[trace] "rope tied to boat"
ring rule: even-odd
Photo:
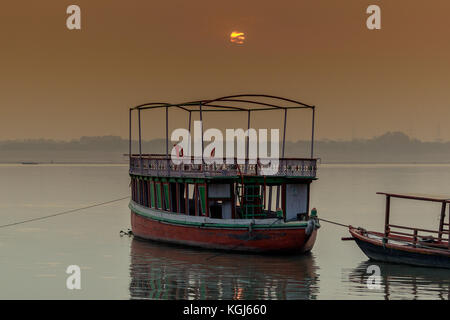
[[[351,226],[349,225],[343,224],[335,221],[329,220],[322,218],[318,218],[318,220],[326,222],[332,224],[348,228]]]
[[[11,223],[2,225],[0,225],[0,228],[4,228],[8,227],[36,221],[50,218],[62,215],[74,213],[84,210],[116,202],[121,201],[127,199],[129,199],[129,196],[125,196],[127,197],[123,197],[116,199],[104,202],[91,205],[79,208],[69,210],[49,215],[35,218],[28,219]]]

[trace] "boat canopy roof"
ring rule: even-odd
[[[377,192],[377,194],[379,194],[389,196],[395,198],[399,198],[417,200],[436,202],[445,202],[450,203],[450,195],[434,195],[415,193],[409,193],[403,194],[395,193]]]
[[[188,112],[237,111],[260,111],[294,109],[314,109],[315,107],[299,101],[270,95],[258,94],[241,94],[239,95],[231,95],[209,100],[198,100],[179,103],[155,102],[146,103],[130,108],[130,110],[138,110],[162,108],[177,108]]]
[[[138,105],[129,109],[129,155],[132,156],[132,115],[133,111],[137,111],[138,117],[139,141],[139,154],[142,159],[141,116],[141,111],[162,108],[166,111],[165,122],[166,158],[169,157],[169,108],[176,108],[186,111],[188,116],[188,123],[189,133],[191,130],[191,120],[193,112],[198,112],[200,117],[200,121],[203,121],[202,112],[243,112],[247,113],[248,129],[250,129],[250,121],[252,112],[279,110],[284,111],[284,117],[282,147],[282,158],[284,158],[286,136],[287,116],[288,110],[295,109],[310,109],[312,114],[311,125],[311,159],[314,158],[314,138],[315,116],[315,106],[291,99],[276,96],[263,94],[239,94],[237,95],[231,95],[213,99],[208,99],[185,102],[181,103],[151,102]],[[201,135],[202,141],[202,154],[203,152],[203,131]]]

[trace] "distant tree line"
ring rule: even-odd
[[[325,140],[319,140],[315,142],[314,151],[314,156],[320,158],[323,163],[350,163],[355,162],[359,163],[382,162],[403,162],[412,163],[416,162],[435,163],[450,163],[450,142],[426,142],[411,138],[401,132],[390,132],[371,139],[362,139],[347,141]],[[95,137],[84,137],[69,141],[60,141],[41,139],[0,141],[0,162],[2,159],[2,155],[9,154],[9,160],[14,152],[26,152],[30,155],[34,152],[44,153],[67,152],[73,153],[79,151],[87,154],[104,153],[116,153],[121,155],[128,153],[128,140],[117,136],[99,136]],[[287,141],[285,156],[294,157],[310,157],[310,141]],[[144,153],[165,153],[165,139],[156,139],[142,142],[142,149]],[[136,153],[138,149],[138,142],[133,140],[133,152]]]

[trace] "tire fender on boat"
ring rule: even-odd
[[[305,232],[307,233],[305,234],[309,236],[315,228],[315,223],[314,219],[312,219],[308,220],[308,222],[307,227]]]
[[[308,236],[315,230],[320,228],[320,224],[317,219],[318,218],[313,218],[308,220],[307,227],[305,231],[306,235]]]

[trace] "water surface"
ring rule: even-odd
[[[114,203],[48,219],[0,229],[0,299],[297,299],[449,299],[450,270],[432,269],[370,262],[352,241],[342,242],[339,238],[349,235],[345,228],[323,223],[315,247],[310,255],[270,256],[222,253],[142,241],[118,233],[130,227],[129,210],[125,200]],[[129,194],[129,180],[126,165],[0,165],[0,225],[46,215],[123,197]],[[320,216],[347,224],[378,230],[383,226],[384,197],[375,194],[375,191],[450,194],[450,165],[322,165],[319,169],[319,180],[313,183],[311,205],[317,208]],[[392,200],[392,222],[435,228],[439,219],[440,205],[398,200]],[[81,266],[82,290],[67,290],[66,285],[66,267],[73,264]],[[367,289],[367,268],[373,264],[379,265],[381,272],[381,286],[377,289]]]

